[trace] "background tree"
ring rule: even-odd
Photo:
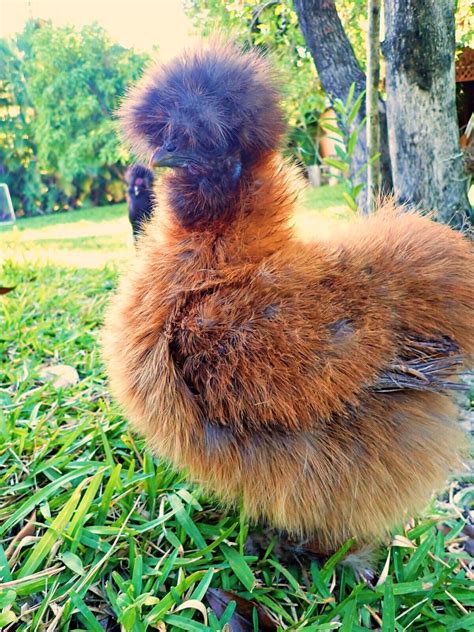
[[[33,136],[32,123],[35,113],[24,75],[23,59],[28,52],[32,33],[37,26],[33,23],[29,23],[22,34],[13,40],[0,40],[0,180],[9,186],[15,210],[33,215],[41,206],[45,187],[36,164],[37,146]]]
[[[4,78],[0,83],[0,115],[5,123],[5,133],[0,134],[0,156],[5,179],[10,188],[16,210],[28,214],[62,209],[89,203],[96,204],[122,200],[124,196],[123,173],[129,158],[116,132],[113,114],[128,85],[137,79],[148,58],[112,42],[104,30],[96,24],[79,28],[53,26],[50,22],[36,21],[27,24],[23,33],[12,39],[0,41],[0,76]]]
[[[222,0],[188,0],[187,4],[196,25],[204,35],[219,29],[236,33],[241,41],[271,49],[277,58],[283,82],[288,84],[285,105],[288,117],[293,128],[289,150],[299,155],[309,155],[311,143],[304,140],[317,138],[319,117],[326,104],[324,96],[328,96],[332,102],[346,102],[351,86],[355,84],[355,98],[363,96],[366,85],[365,67],[366,59],[365,47],[367,20],[367,0],[287,0],[273,1],[245,0],[229,3]],[[383,90],[378,101],[378,113],[380,117],[381,184],[385,191],[392,191],[391,161],[388,140],[386,107]],[[366,181],[367,150],[365,129],[362,124],[363,130],[352,153],[351,179],[360,184]],[[471,0],[457,0],[456,40],[465,44],[472,41]],[[352,125],[352,131],[360,127],[365,117],[366,108],[363,102]],[[311,92],[317,93],[324,106],[311,109]],[[307,61],[312,54],[317,70],[317,76],[312,75]],[[425,208],[431,207],[431,198],[425,198],[422,203]],[[464,191],[462,205],[466,214],[466,195]],[[447,1],[454,12],[454,0],[444,0],[444,5]],[[298,17],[304,37],[298,34]],[[456,120],[451,107],[451,125]],[[412,124],[420,115],[410,115]],[[293,71],[289,80],[285,67]],[[418,4],[413,0],[410,5]]]
[[[472,212],[467,195],[467,181],[460,149],[455,100],[454,63],[455,39],[455,0],[385,0],[385,12],[386,34],[383,49],[386,65],[387,106],[391,133],[390,146],[395,194],[399,201],[417,204],[436,212],[437,218],[458,228],[463,226]]]

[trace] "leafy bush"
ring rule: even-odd
[[[346,101],[334,98],[333,107],[337,117],[337,126],[325,121],[321,122],[322,127],[333,134],[332,139],[338,141],[335,147],[336,156],[324,157],[323,162],[337,171],[337,178],[344,188],[342,195],[351,210],[358,211],[357,197],[365,185],[354,181],[366,171],[369,164],[380,158],[380,153],[376,154],[373,158],[362,165],[358,171],[351,173],[350,167],[358,139],[366,124],[366,116],[357,125],[357,116],[364,101],[365,92],[360,93],[355,99],[355,84],[352,84]]]
[[[122,200],[124,196],[123,174],[128,155],[116,133],[113,114],[128,86],[137,79],[148,58],[112,42],[104,30],[95,24],[78,29],[70,26],[55,27],[49,21],[29,21],[23,32],[12,39],[0,41],[0,112],[3,130],[0,134],[0,178],[9,185],[17,215],[55,211],[88,204],[98,204]]]

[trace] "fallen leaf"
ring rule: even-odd
[[[396,535],[393,539],[391,544],[392,546],[417,549],[415,548],[417,548],[415,544],[410,540],[404,536],[400,535]]]
[[[63,388],[74,384],[79,381],[79,375],[75,368],[71,366],[62,364],[51,365],[40,367],[38,373],[41,379],[52,382],[53,387],[58,388]]]
[[[185,609],[191,608],[199,611],[203,617],[206,628],[208,624],[208,618],[207,611],[203,603],[197,600],[193,599],[189,599],[178,606],[173,612],[178,612]]]
[[[389,570],[391,554],[391,552],[389,548],[387,557],[381,574],[376,584],[377,588],[383,585],[385,582],[387,578]]]
[[[233,601],[236,603],[236,607],[229,621],[229,626],[233,632],[251,632],[254,630],[253,621],[253,613],[256,609],[258,621],[258,629],[264,632],[274,632],[277,628],[277,624],[262,606],[233,593],[219,589],[209,588],[206,594],[209,604],[217,617],[221,617],[229,603]]]
[[[6,294],[10,292],[16,288],[16,286],[8,287],[0,286],[0,295],[2,295]]]
[[[27,522],[13,538],[5,552],[5,556],[8,561],[11,558],[19,542],[28,537],[34,536],[35,532],[36,513],[34,510]]]

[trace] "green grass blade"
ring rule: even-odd
[[[232,548],[225,544],[221,544],[220,548],[231,568],[235,574],[249,592],[252,592],[257,582],[253,573],[245,559],[236,549]]]
[[[72,494],[70,498],[58,515],[53,521],[45,533],[28,556],[18,575],[19,578],[25,577],[32,574],[36,570],[51,551],[54,544],[63,534],[74,513],[81,496],[83,484],[81,484]]]

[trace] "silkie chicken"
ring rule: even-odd
[[[353,536],[363,545],[383,537],[394,525],[421,509],[459,463],[465,441],[457,423],[457,410],[448,392],[460,386],[457,375],[473,354],[473,257],[464,236],[419,214],[385,205],[371,217],[357,219],[332,238],[302,244],[290,223],[300,179],[277,151],[285,130],[275,79],[267,60],[255,52],[242,52],[233,45],[215,44],[149,70],[125,100],[119,117],[132,149],[158,167],[171,168],[159,186],[159,214],[153,217],[142,239],[134,269],[123,279],[106,317],[103,344],[111,388],[134,428],[146,438],[151,449],[229,506],[241,506],[251,521],[259,521],[292,537],[310,540],[320,552],[330,552]]]
[[[127,171],[125,177],[127,185],[127,191],[128,213],[130,223],[132,227],[133,235],[135,241],[143,230],[145,224],[151,217],[153,210],[153,202],[152,198],[154,179],[154,175],[153,171],[144,165],[138,163],[131,166]]]

